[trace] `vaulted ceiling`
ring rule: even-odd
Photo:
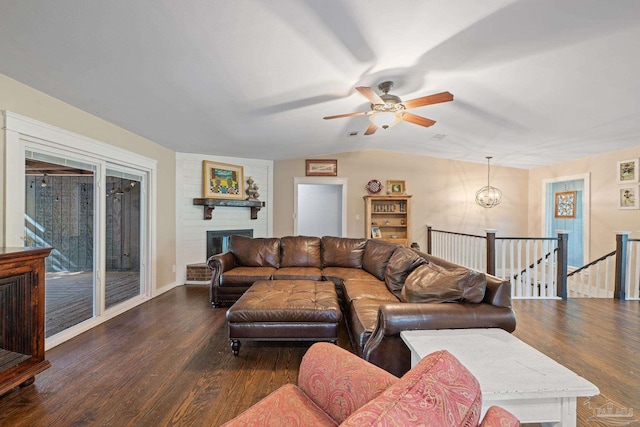
[[[121,0],[99,1],[61,0],[0,0],[0,73],[177,151],[266,159],[283,159],[374,148],[483,163],[487,154],[495,157],[491,163],[528,169],[640,144],[640,0],[400,0],[241,0],[229,1]],[[324,121],[323,116],[367,110],[370,103],[353,89],[357,86],[375,87],[386,79],[396,82],[391,92],[405,100],[444,91],[454,93],[455,101],[411,110],[438,122],[427,128],[404,122],[370,136],[362,136],[369,123],[366,116]]]

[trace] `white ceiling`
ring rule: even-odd
[[[530,168],[640,145],[640,0],[404,0],[395,2],[379,0],[120,0],[98,1],[66,0],[0,0],[0,73],[177,151],[265,159],[295,158],[373,148],[484,163],[486,154],[494,156],[492,164]],[[374,86],[385,80],[396,81],[392,93],[406,100],[447,90],[456,96],[453,102],[422,107],[410,111],[437,121],[433,127],[425,128],[405,122],[371,136],[361,136],[369,124],[366,116],[325,121],[324,116],[367,110],[370,104],[353,87]],[[349,131],[359,131],[358,137],[347,137]],[[447,136],[443,140],[431,139],[438,134]]]

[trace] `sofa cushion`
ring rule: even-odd
[[[355,238],[346,238],[327,236],[322,237],[322,267],[341,267],[361,269],[364,250],[367,239]]]
[[[229,251],[234,255],[237,265],[253,267],[266,267],[268,266],[278,268],[280,263],[280,239],[276,238],[252,238],[244,236],[233,235],[229,239]]]
[[[389,302],[374,299],[363,298],[351,301],[348,305],[347,321],[352,341],[355,345],[354,349],[357,354],[362,357],[365,344],[369,339],[375,327],[378,316],[378,310],[381,305]]]
[[[322,272],[320,268],[312,267],[282,267],[276,270],[272,276],[272,280],[313,280],[318,281],[323,279]]]
[[[220,278],[220,287],[241,286],[249,286],[259,280],[269,280],[277,270],[273,267],[236,267],[223,273]]]
[[[427,260],[411,249],[404,247],[398,247],[389,260],[385,273],[385,282],[388,289],[398,297],[400,297],[401,290],[408,275],[421,265],[427,263]]]
[[[380,280],[385,280],[385,271],[388,263],[392,255],[399,246],[382,241],[371,239],[367,241],[364,251],[363,261],[362,262],[364,270],[372,274]]]
[[[401,292],[401,301],[406,302],[464,302],[481,303],[486,289],[486,276],[482,273],[462,267],[458,267],[450,269],[446,269],[431,263],[418,266],[407,278]]]
[[[395,303],[399,302],[399,300],[394,294],[389,291],[384,282],[380,281],[376,279],[368,281],[348,279],[343,282],[343,290],[345,298],[345,301],[350,302],[354,300],[366,298],[376,300]]]
[[[280,259],[280,267],[310,267],[321,268],[321,240],[319,237],[297,236],[287,236],[280,239],[281,258]]]
[[[477,379],[450,353],[443,350],[426,356],[396,383],[390,387],[382,394],[353,413],[341,425],[347,426],[400,425],[415,425],[421,421],[426,425],[441,426],[477,426],[481,411],[481,390]]]
[[[379,280],[375,276],[361,269],[340,267],[326,267],[321,270],[323,275],[326,280],[331,280],[337,283],[339,282],[340,284],[345,280],[360,280],[367,281],[371,280],[375,281]]]

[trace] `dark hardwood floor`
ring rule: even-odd
[[[195,286],[181,286],[115,318],[47,352],[52,367],[38,375],[34,385],[0,396],[0,426],[216,426],[233,417],[284,383],[295,382],[301,358],[310,344],[304,343],[243,343],[239,357],[233,357],[228,345],[224,308],[212,309],[208,301],[208,288]],[[578,399],[578,426],[606,425],[594,418],[594,409],[608,402],[635,412],[629,420],[640,426],[640,360],[640,302],[577,299],[568,301],[514,301],[518,322],[516,336],[596,384],[603,394],[591,400]],[[344,329],[338,343],[341,347],[350,348]]]

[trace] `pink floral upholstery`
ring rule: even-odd
[[[479,384],[476,379],[456,358],[446,351],[440,351],[428,355],[398,381],[381,395],[350,416],[342,425],[349,426],[377,425],[400,426],[413,425],[438,426],[476,426],[479,420],[481,405],[481,393]]]
[[[304,357],[300,367],[298,385],[286,385],[277,390],[224,426],[331,426],[335,425],[354,426],[404,426],[411,425],[452,427],[457,426],[472,427],[478,425],[481,407],[481,393],[477,380],[456,358],[446,351],[435,352],[425,358],[400,379],[352,354],[334,345],[326,343],[317,343],[312,346]],[[520,425],[517,419],[503,408],[490,407],[481,425],[487,427],[514,427]]]
[[[502,408],[495,406],[491,406],[487,411],[479,427],[516,427],[520,426],[520,422],[509,412]]]
[[[331,416],[336,422],[340,423],[355,411],[365,404],[378,396],[392,385],[398,381],[397,377],[371,364],[341,348],[329,343],[318,343],[313,346],[313,350],[306,353],[302,361],[299,372],[298,385],[317,405]]]

